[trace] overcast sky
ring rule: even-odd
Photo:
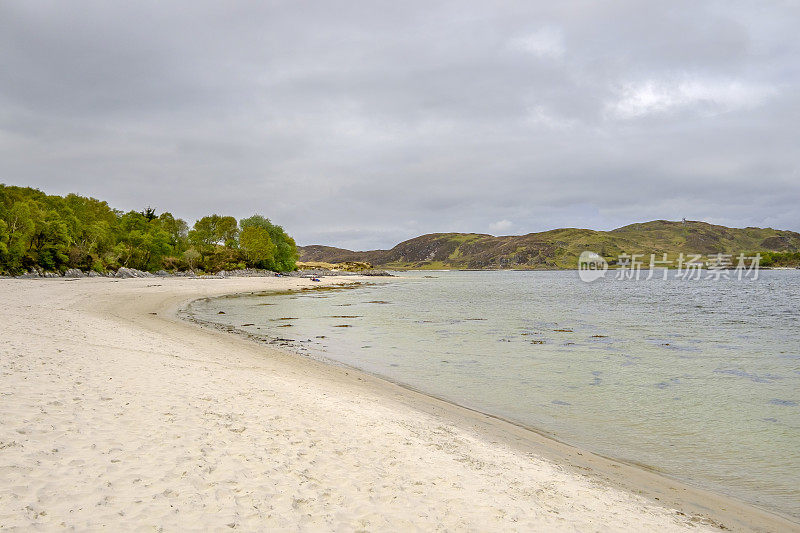
[[[153,205],[190,221],[213,212],[241,217],[260,212],[281,224],[302,244],[320,243],[356,249],[382,248],[423,233],[449,231],[520,234],[566,226],[609,229],[641,220],[690,218],[739,227],[751,225],[800,230],[800,2],[600,1],[443,2],[431,1],[147,2],[2,0],[0,4],[0,183],[37,187],[51,194],[75,193],[97,197],[124,211]]]

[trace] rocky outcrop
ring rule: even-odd
[[[367,276],[382,276],[391,277],[393,275],[384,270],[374,269],[370,269],[368,270],[361,271],[356,274]]]
[[[215,278],[242,277],[273,277],[282,275],[310,277],[342,275],[391,276],[386,271],[370,269],[357,272],[335,271],[324,269],[317,269],[291,272],[287,273],[277,273],[269,270],[257,269],[243,269],[227,271],[221,271],[215,274],[199,274],[193,271],[179,272],[169,272],[162,270],[152,273],[125,267],[121,267],[116,272],[100,273],[92,270],[85,272],[78,269],[68,269],[62,274],[58,272],[50,272],[34,269],[15,278],[20,279],[51,278],[88,278],[110,277],[121,279],[164,277],[192,277]]]
[[[249,268],[247,269],[239,269],[227,271],[225,270],[218,272],[216,276],[223,277],[274,277],[278,273],[268,270]]]
[[[61,277],[61,274],[57,272],[47,272],[37,268],[33,268],[28,272],[16,277],[21,279],[34,278],[57,278]]]
[[[134,269],[124,267],[120,267],[117,271],[114,277],[124,279],[134,278],[138,278],[155,277],[154,274]]]

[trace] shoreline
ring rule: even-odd
[[[707,519],[709,524],[722,529],[771,530],[773,518],[777,527],[800,531],[800,523],[790,516],[736,498],[722,493],[700,487],[674,477],[655,466],[602,454],[561,440],[555,433],[461,404],[410,385],[330,358],[310,356],[295,350],[292,344],[279,344],[280,339],[263,334],[255,334],[217,322],[195,318],[187,309],[195,300],[189,300],[174,311],[175,318],[191,323],[201,328],[246,339],[251,342],[277,350],[306,361],[359,374],[375,381],[375,385],[396,387],[416,397],[409,403],[416,409],[446,417],[457,418],[467,425],[481,425],[486,437],[496,438],[501,437],[510,445],[525,453],[535,453],[581,474],[595,476],[622,489],[641,494],[657,505],[670,505],[682,513]],[[343,289],[365,283],[374,283],[376,280],[361,280],[355,282],[299,289],[305,291]],[[255,294],[250,292],[217,295],[210,300]],[[258,294],[265,296],[290,293],[298,290],[284,291],[267,291]],[[748,516],[753,510],[755,516]]]
[[[415,516],[416,527],[444,524],[457,529],[526,523],[545,528],[584,529],[610,524],[619,530],[646,526],[679,530],[715,524],[739,531],[799,530],[800,525],[777,514],[678,482],[660,474],[575,448],[535,431],[425,394],[352,368],[328,364],[180,318],[179,311],[195,299],[227,295],[320,286],[299,278],[145,279],[123,280],[95,279],[66,284],[53,280],[2,280],[0,290],[8,304],[2,354],[13,370],[4,374],[3,381],[20,378],[4,385],[16,403],[4,417],[0,441],[15,443],[0,450],[9,465],[4,472],[15,478],[23,473],[35,481],[40,468],[31,466],[26,447],[37,447],[36,428],[10,428],[27,420],[59,428],[69,419],[48,412],[64,410],[71,393],[87,401],[93,413],[103,413],[115,403],[113,398],[83,391],[87,380],[102,390],[112,378],[120,380],[130,402],[143,407],[163,401],[178,432],[162,436],[162,442],[185,447],[182,453],[195,454],[196,446],[185,445],[199,429],[210,431],[211,424],[194,404],[202,404],[212,392],[219,397],[208,406],[225,406],[229,389],[247,398],[247,408],[231,402],[236,426],[241,418],[250,427],[268,414],[296,409],[301,430],[286,425],[291,435],[326,430],[323,441],[302,441],[306,454],[316,454],[317,476],[329,475],[331,482],[309,492],[303,482],[293,491],[295,469],[264,475],[297,495],[305,492],[312,503],[289,500],[280,516],[249,523],[242,515],[232,522],[246,528],[255,523],[298,527],[304,521],[326,516],[321,525],[330,529],[358,523],[358,516],[336,516],[332,509],[362,509],[370,527],[404,524],[402,516]],[[43,514],[19,491],[0,496],[0,526],[29,525],[69,517],[67,500]],[[348,439],[344,457],[370,456],[382,466],[374,472],[373,462],[334,475],[337,460],[319,451],[353,435],[337,432],[358,422],[360,416],[378,426],[359,426],[383,444]],[[69,461],[42,474],[57,490],[78,482],[82,476]],[[274,433],[226,428],[217,436],[238,446],[243,439],[274,439]],[[536,504],[554,513],[524,511],[502,515],[475,511],[488,497],[493,509]],[[154,427],[152,407],[121,418],[137,427]],[[73,461],[83,461],[81,468],[94,468],[98,458],[86,447],[69,452]],[[312,495],[346,491],[347,502],[327,507]],[[363,501],[359,484],[394,496],[379,505],[372,496]],[[138,375],[155,371],[175,388],[160,388]],[[156,521],[166,527],[186,527],[185,518],[165,514]],[[155,514],[151,507],[136,523],[115,517],[110,523],[147,525]],[[527,497],[506,486],[513,477],[515,483],[539,488]],[[331,426],[318,416],[323,411],[349,414]],[[82,434],[98,435],[105,431],[92,421],[77,427]],[[427,494],[418,497],[407,493],[414,477],[424,484]],[[63,397],[59,406],[40,406],[48,390]],[[185,498],[180,502],[194,518],[210,517]],[[126,435],[129,430],[110,414],[104,421]],[[75,363],[81,368],[72,384],[61,383]],[[390,481],[387,489],[373,485],[371,473]],[[324,283],[364,281],[351,277],[325,278]],[[249,483],[246,472],[234,469],[238,485]],[[172,491],[151,504],[161,510]],[[297,507],[318,506],[316,514],[297,511]],[[423,480],[434,470],[439,477],[433,485]],[[408,506],[392,516],[398,498]],[[117,488],[105,497],[115,499],[126,493]],[[351,476],[368,476],[352,487]],[[145,467],[138,467],[140,478],[152,473]],[[281,409],[264,404],[268,396]],[[128,403],[114,406],[126,414]],[[42,367],[54,370],[43,379]],[[184,483],[179,477],[169,480],[178,486]],[[559,479],[554,487],[542,480]],[[383,519],[373,514],[383,506]],[[169,454],[162,445],[154,453]],[[388,418],[374,419],[376,410]],[[112,372],[107,381],[96,378]],[[72,441],[63,434],[66,449]],[[41,388],[25,389],[40,381]],[[183,419],[172,412],[185,410]],[[455,486],[445,489],[448,478]]]

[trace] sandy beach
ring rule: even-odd
[[[178,318],[179,309],[193,299],[241,292],[296,289],[318,284],[299,278],[241,278],[219,279],[159,278],[117,280],[105,279],[0,280],[0,395],[0,530],[211,530],[462,531],[715,531],[721,527],[737,531],[799,531],[799,526],[774,514],[676,482],[654,473],[570,447],[511,423],[461,408],[350,369],[325,364]],[[324,278],[322,284],[353,282],[351,278]]]

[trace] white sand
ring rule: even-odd
[[[492,428],[503,423],[445,406],[379,380],[270,349],[254,342],[175,319],[174,309],[195,297],[309,285],[309,281],[287,278],[240,278],[236,279],[0,280],[0,528],[41,529],[175,530],[280,529],[299,530],[466,530],[575,531],[712,529],[702,517],[681,514],[602,479],[511,444],[513,430]]]

